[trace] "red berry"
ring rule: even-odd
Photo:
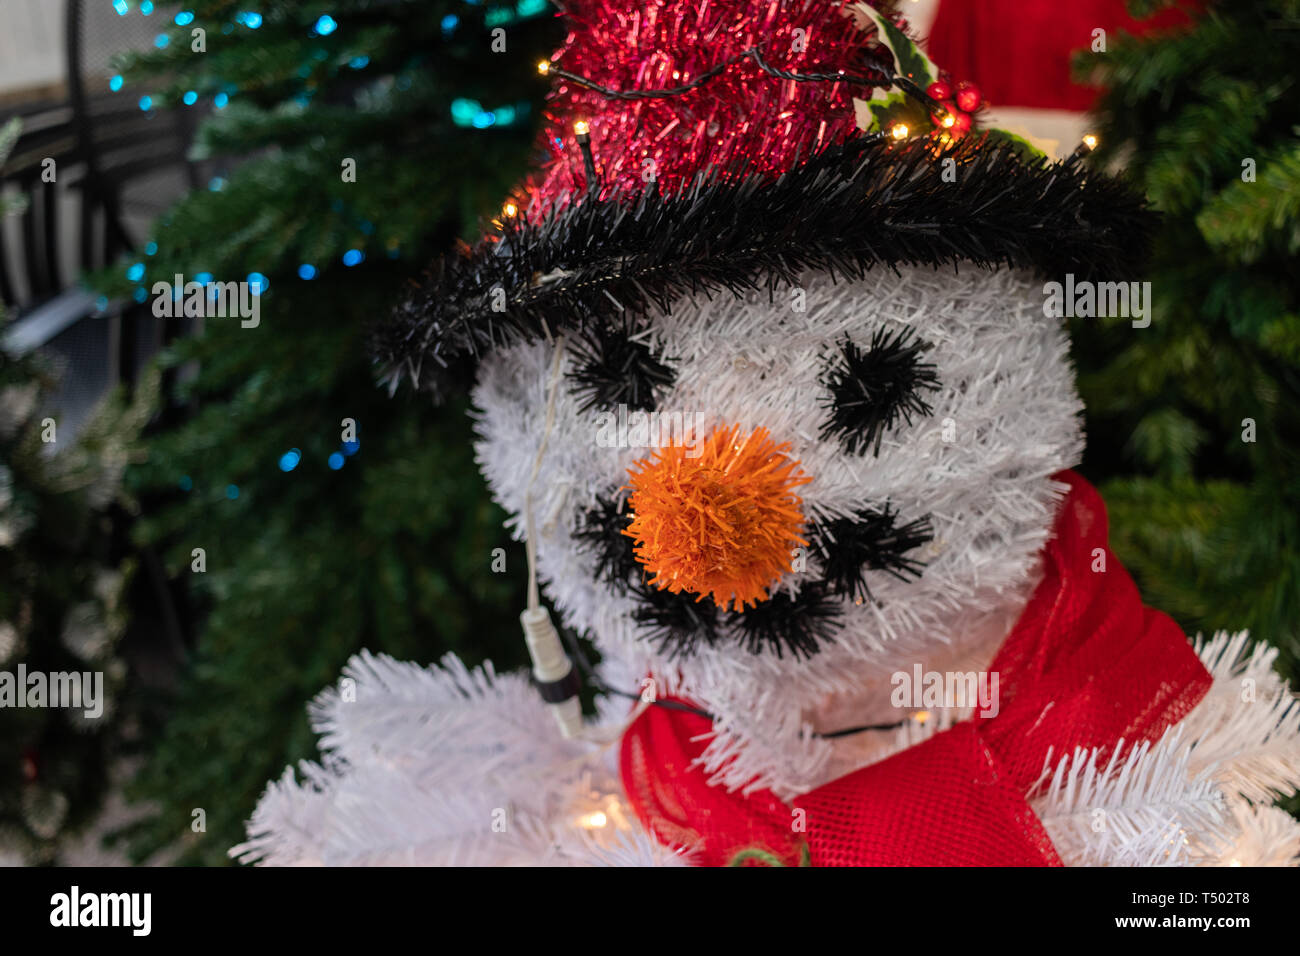
[[[979,89],[975,84],[968,81],[964,81],[958,84],[956,95],[956,101],[960,109],[968,113],[973,112],[978,109],[982,101],[982,97]]]
[[[951,133],[956,136],[961,136],[970,130],[972,123],[971,117],[967,113],[959,112],[953,113],[954,121],[953,126],[949,128]]]
[[[930,84],[927,88],[926,92],[932,99],[940,101],[949,99],[952,95],[952,91],[950,86],[947,82],[941,81],[937,81]]]

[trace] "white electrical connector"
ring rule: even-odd
[[[583,718],[578,694],[580,682],[570,660],[564,650],[557,632],[546,609],[540,606],[523,611],[520,618],[532,664],[532,672],[540,693],[556,720],[564,737],[573,739],[583,737]]]

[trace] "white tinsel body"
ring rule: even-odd
[[[596,580],[594,555],[572,535],[583,514],[627,483],[627,467],[652,449],[601,446],[596,418],[559,380],[554,421],[532,494],[539,572],[546,596],[569,627],[592,634],[602,655],[601,677],[608,685],[636,692],[651,674],[658,694],[688,697],[717,718],[703,764],[717,786],[746,790],[765,786],[787,799],[922,740],[963,715],[948,711],[898,729],[827,740],[808,731],[899,721],[890,678],[897,671],[978,671],[990,662],[1040,577],[1040,558],[1063,487],[1050,476],[1077,463],[1083,445],[1067,340],[1058,322],[1044,318],[1042,285],[1017,272],[907,268],[837,283],[818,273],[768,299],[697,298],[653,318],[646,342],[677,376],[656,407],[709,429],[722,424],[767,428],[777,441],[787,441],[812,482],[800,489],[807,518],[821,521],[889,503],[905,521],[929,514],[936,536],[918,551],[925,571],[913,582],[878,573],[868,579],[874,601],[844,603],[844,628],[835,641],[810,659],[752,653],[733,640],[675,657],[648,644],[633,618],[636,600]],[[639,829],[622,800],[610,750],[563,739],[524,677],[467,671],[455,657],[430,670],[364,654],[350,662],[342,689],[324,693],[312,707],[325,758],[271,785],[249,827],[250,841],[232,852],[269,863],[682,863]],[[1300,829],[1266,803],[1300,784],[1300,713],[1271,670],[1271,651],[1246,652],[1243,637],[1218,636],[1201,650],[1216,680],[1206,699],[1161,741],[1114,765],[1098,766],[1090,754],[1058,755],[1034,804],[1064,860],[1072,864],[1283,863],[1295,857]],[[933,413],[886,433],[879,454],[851,455],[819,435],[828,413],[821,379],[833,345],[847,335],[862,346],[877,329],[910,329],[927,344],[942,389],[928,396]],[[539,343],[502,349],[485,360],[475,394],[480,465],[519,538],[528,477],[544,436],[554,345]],[[806,579],[792,570],[774,586],[795,593]],[[605,715],[604,724],[617,726],[622,710]],[[820,577],[814,554],[804,575]],[[1254,702],[1239,700],[1248,680]]]

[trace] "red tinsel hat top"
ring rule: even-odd
[[[586,176],[572,130],[577,120],[589,123],[601,192],[637,193],[654,179],[665,192],[673,192],[710,166],[727,177],[743,173],[784,173],[820,146],[843,140],[856,129],[852,98],[870,95],[866,89],[841,83],[811,83],[777,78],[761,70],[752,60],[744,60],[727,67],[721,76],[677,97],[638,100],[612,99],[560,79],[549,96],[543,144],[552,158],[530,189],[530,214],[539,214],[565,196],[584,193]],[[874,32],[869,22],[860,27],[844,0],[633,0],[570,0],[562,6],[571,30],[551,63],[605,86],[624,91],[677,87],[755,46],[775,69],[809,73],[871,73]]]

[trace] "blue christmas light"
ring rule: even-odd
[[[107,296],[99,296],[96,300],[95,307],[98,312],[103,312],[107,310],[109,302]]]
[[[152,256],[156,254],[158,250],[158,243],[151,241],[145,245],[145,254],[148,256]]]
[[[282,472],[291,472],[299,463],[302,456],[300,450],[295,448],[288,451],[281,456],[279,460],[279,467]]]
[[[543,13],[547,10],[547,0],[519,0],[516,7],[516,11],[521,18],[534,16]]]
[[[225,490],[225,494],[226,498],[233,501],[239,497],[240,491],[239,487],[233,483],[228,485]]]
[[[159,34],[155,37],[154,44],[155,46],[160,49],[166,48],[170,42],[170,37],[166,34]]]
[[[225,92],[221,92],[214,97],[213,104],[216,109],[222,109],[229,103],[229,97]]]
[[[350,456],[356,453],[359,449],[360,445],[359,441],[346,441],[342,443],[342,451],[345,456]]]
[[[143,286],[135,288],[133,295],[134,300],[138,303],[144,303],[148,297],[148,292]]]
[[[194,13],[191,11],[183,11],[177,13],[174,18],[175,25],[183,26],[190,24],[194,19]]]
[[[211,191],[222,191],[226,185],[226,180],[221,177],[215,177],[208,183],[208,189]]]
[[[114,0],[113,6],[115,11],[121,16],[125,16],[129,11],[129,5],[127,0]]]
[[[311,280],[315,278],[317,274],[316,269],[312,264],[304,263],[298,267],[297,273],[300,278],[304,280]]]
[[[357,70],[362,69],[368,65],[370,61],[370,57],[362,55],[354,58],[348,64],[352,69]]]
[[[453,120],[458,125],[469,125],[477,115],[483,112],[481,104],[475,100],[463,98],[457,98],[451,102],[451,113]]]
[[[331,470],[338,470],[342,468],[344,463],[344,457],[340,452],[335,452],[330,455],[327,461],[328,465]]]
[[[449,34],[453,32],[459,23],[459,18],[454,14],[448,14],[441,19],[441,27],[443,32]]]
[[[126,277],[133,282],[138,282],[144,277],[145,271],[145,265],[141,262],[136,262],[126,270]]]
[[[109,83],[110,90],[114,92],[120,91],[124,84],[124,78],[119,74],[111,77]]]
[[[263,18],[261,14],[254,12],[243,13],[243,23],[251,29],[257,29],[263,24]]]
[[[269,287],[269,281],[264,275],[259,272],[250,272],[247,277],[247,281],[253,294],[259,295],[266,291]]]
[[[187,474],[179,479],[178,484],[181,490],[188,492],[193,489],[193,483],[191,478]]]
[[[314,28],[315,32],[322,36],[327,36],[335,32],[338,26],[337,22],[330,15],[322,15],[316,22]]]
[[[147,95],[141,97],[138,103],[140,109],[147,112],[152,108],[153,102],[151,97]]]
[[[151,15],[154,10],[154,3],[150,0],[141,0],[140,9],[141,14],[146,16]]]
[[[364,253],[358,249],[350,249],[342,256],[342,261],[345,266],[352,267],[357,265],[364,260]]]
[[[489,127],[495,124],[496,120],[495,114],[488,111],[484,111],[475,116],[472,122],[473,127],[481,129]]]
[[[197,91],[190,90],[183,95],[182,100],[185,105],[193,105],[197,102],[198,96]]]
[[[509,125],[513,123],[516,117],[516,109],[512,106],[507,105],[499,107],[492,112],[495,114],[497,125]]]
[[[194,276],[194,281],[198,282],[201,285],[206,285],[214,280],[213,274],[209,272],[200,272]]]

